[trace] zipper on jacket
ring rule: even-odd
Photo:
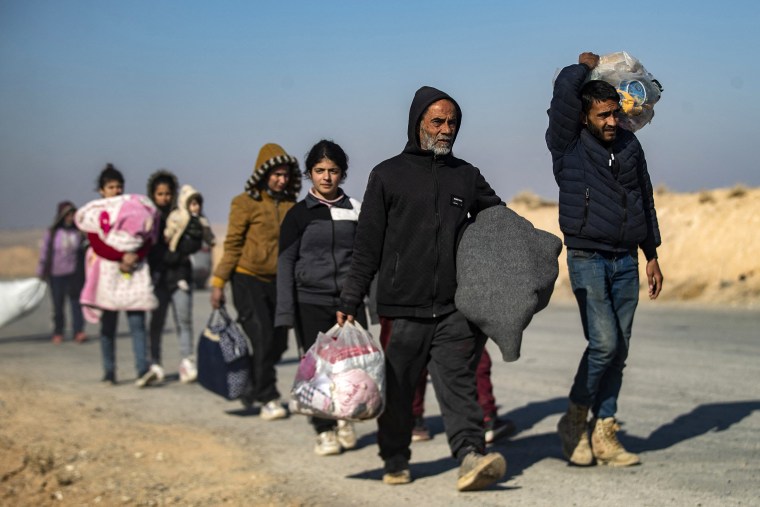
[[[435,247],[434,251],[435,255],[435,259],[433,275],[433,287],[431,307],[434,309],[433,313],[433,317],[437,316],[435,312],[435,300],[437,295],[438,285],[438,268],[439,246],[440,218],[438,199],[439,188],[436,167],[436,160],[434,156],[431,167],[434,186],[434,207],[436,223],[435,234]]]
[[[627,194],[623,192],[622,196],[623,214],[620,231],[619,240],[621,244],[624,240],[626,227],[627,225]]]
[[[586,225],[589,212],[590,200],[590,191],[589,187],[586,187],[585,191],[584,210],[583,223],[582,221],[581,229]]]
[[[331,248],[331,255],[333,263],[333,276],[335,288],[335,293],[339,295],[340,291],[338,285],[338,270],[337,261],[335,255],[335,222],[330,212],[331,218],[331,227],[332,231]],[[329,206],[328,209],[329,212]]]

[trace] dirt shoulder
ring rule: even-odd
[[[198,505],[251,505],[251,499],[256,498],[256,505],[299,505],[268,489],[277,481],[262,470],[258,460],[235,445],[198,428],[176,424],[144,422],[119,406],[119,400],[108,395],[96,397],[58,390],[51,386],[2,374],[0,378],[0,494],[0,504],[23,506],[66,505]]]

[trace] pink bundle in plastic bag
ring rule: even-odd
[[[370,334],[358,324],[346,324],[342,327],[335,326],[327,332],[319,334],[313,346],[306,352],[299,366],[291,393],[290,410],[295,413],[318,416],[327,418],[358,421],[374,418],[380,415],[384,407],[385,393],[385,369],[383,352],[374,342]]]

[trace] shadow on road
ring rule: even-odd
[[[644,439],[630,435],[622,435],[620,439],[625,444],[629,445],[631,449],[640,452],[666,449],[681,442],[707,433],[712,430],[719,431],[725,431],[760,409],[760,399],[734,402],[704,404],[698,406],[689,413],[677,417],[671,422],[660,427]]]
[[[0,337],[0,345],[19,343],[52,343],[51,341],[52,333],[47,333],[43,334],[36,334]],[[89,342],[99,343],[99,333],[88,333],[88,340],[84,343],[91,343]],[[116,338],[118,339],[131,338],[130,332],[126,331],[124,332],[117,333]],[[66,336],[63,344],[76,344],[70,336]]]
[[[704,404],[660,427],[644,439],[621,431],[618,436],[622,444],[630,450],[637,453],[662,450],[712,431],[725,431],[760,409],[760,400]],[[545,458],[564,459],[560,451],[559,437],[553,432],[521,438],[517,437],[494,446],[508,458],[509,463],[507,475],[502,481],[521,475],[523,471]],[[541,402],[531,403],[507,414],[517,422],[519,432],[526,430],[546,416],[564,412],[567,400],[561,397]],[[520,414],[528,414],[525,419]]]
[[[666,449],[672,446],[712,431],[725,431],[760,409],[760,399],[737,402],[704,404],[660,427],[644,439],[621,431],[619,437],[624,446],[636,453]],[[564,459],[561,453],[559,438],[555,432],[532,435],[520,438],[520,434],[530,429],[546,417],[561,414],[566,410],[567,399],[563,397],[534,402],[515,409],[503,416],[515,421],[519,431],[515,437],[496,442],[491,449],[501,452],[508,460],[508,471],[497,487],[504,489],[503,483],[507,482],[535,464],[547,458]],[[458,467],[457,461],[448,456],[434,461],[409,463],[412,476],[419,479],[447,472]],[[443,423],[440,416],[426,418],[426,422],[432,433],[438,438],[446,438],[443,432]],[[383,472],[381,467],[347,476],[356,479],[381,480]],[[362,437],[360,447],[375,444],[375,433]]]

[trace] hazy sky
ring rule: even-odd
[[[379,162],[401,151],[405,142],[408,109],[415,90],[422,85],[436,86],[452,95],[463,108],[463,124],[453,151],[479,168],[504,200],[527,188],[553,200],[557,193],[544,138],[554,73],[588,49],[600,54],[626,50],[641,61],[665,88],[653,122],[637,133],[645,148],[653,183],[681,192],[740,184],[760,186],[756,144],[760,142],[760,3],[753,1],[707,2],[615,2],[391,1],[375,2],[285,1],[271,2],[0,0],[0,229],[49,225],[58,200],[71,199],[80,205],[95,197],[95,178],[106,162],[113,162],[126,176],[128,192],[144,192],[149,173],[166,167],[204,192],[206,213],[213,222],[225,222],[230,199],[242,190],[262,143],[277,142],[300,160],[318,139],[331,138],[343,146],[351,160],[345,191],[361,200],[369,171]]]

